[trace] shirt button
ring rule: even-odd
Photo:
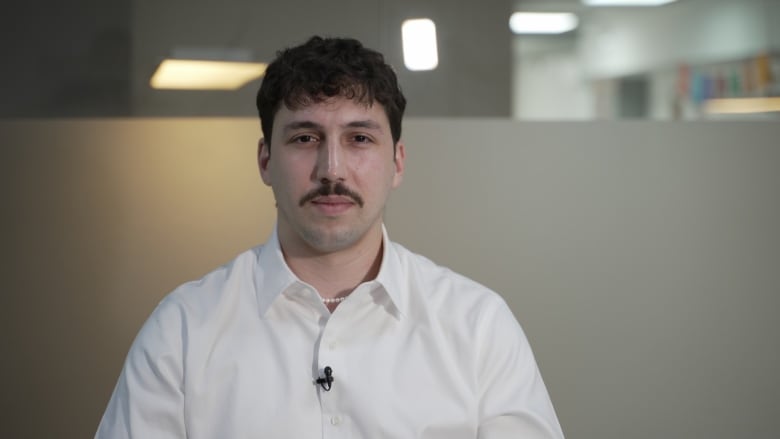
[[[335,425],[339,425],[342,421],[341,417],[339,416],[332,416],[330,420],[331,424],[335,426]]]

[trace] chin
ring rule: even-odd
[[[346,249],[351,247],[357,243],[362,235],[359,231],[353,229],[341,230],[334,230],[308,229],[303,231],[302,236],[303,240],[311,247],[320,252],[325,253],[330,253]]]

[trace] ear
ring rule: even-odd
[[[394,174],[392,187],[395,188],[399,186],[402,182],[405,168],[405,147],[402,141],[400,141],[396,144],[394,161],[395,167],[395,174]]]
[[[258,142],[258,165],[262,180],[266,185],[271,186],[270,172],[268,168],[269,163],[270,159],[270,146],[266,142],[264,138],[261,138]]]

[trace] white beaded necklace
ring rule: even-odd
[[[322,302],[326,304],[335,304],[340,303],[345,300],[347,296],[341,296],[343,297],[329,298],[321,298]]]

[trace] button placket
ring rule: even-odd
[[[348,416],[343,411],[342,399],[344,388],[346,366],[343,362],[342,341],[340,337],[343,333],[344,325],[348,323],[344,319],[348,315],[336,313],[330,316],[322,329],[317,359],[320,371],[329,365],[332,369],[332,375],[334,379],[330,391],[319,388],[324,438],[333,437],[343,438],[346,433],[349,437]]]

